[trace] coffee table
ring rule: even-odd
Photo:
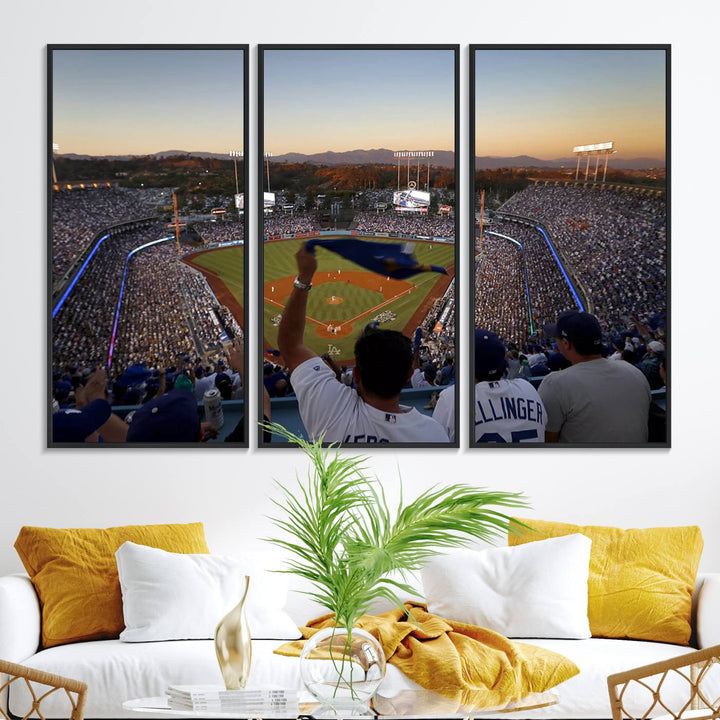
[[[560,697],[554,692],[534,693],[499,706],[485,707],[458,706],[455,702],[426,689],[402,691],[391,697],[375,695],[370,707],[359,713],[357,707],[346,713],[324,711],[316,715],[312,714],[321,707],[317,702],[302,702],[305,698],[301,692],[298,715],[263,713],[262,720],[294,720],[298,718],[337,718],[342,717],[365,718],[386,718],[390,720],[432,720],[436,718],[468,720],[493,714],[526,711],[557,704]],[[167,696],[132,699],[123,703],[123,709],[137,712],[188,718],[215,718],[227,720],[231,718],[253,720],[260,717],[257,713],[219,712],[197,711],[169,708]]]

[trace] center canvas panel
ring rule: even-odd
[[[456,446],[455,423],[456,296],[458,59],[457,46],[261,46],[259,53],[259,156],[260,308],[263,417],[307,439],[344,444]],[[441,392],[451,393],[442,417],[434,410]],[[282,441],[266,431],[260,445]]]

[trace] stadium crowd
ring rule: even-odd
[[[655,325],[665,317],[667,297],[666,250],[666,202],[664,194],[643,192],[627,188],[559,186],[534,184],[515,195],[501,207],[501,211],[529,217],[544,224],[558,250],[566,259],[570,269],[586,288],[592,300],[595,314],[603,326],[612,331],[624,328],[631,313]]]
[[[204,276],[178,260],[175,243],[164,242],[139,250],[128,257],[133,250],[164,235],[164,224],[118,233],[104,241],[53,319],[53,374],[55,398],[58,402],[71,404],[76,383],[97,367],[109,366],[110,397],[122,404],[135,404],[153,397],[149,390],[157,390],[159,374],[169,377],[167,386],[172,388],[176,375],[184,373],[194,382],[196,376],[207,376],[228,365],[228,356],[222,345],[230,337],[243,338],[242,330],[228,309],[220,306]],[[118,385],[117,381],[129,368],[142,368],[141,382]],[[233,380],[233,391],[237,396],[238,382]],[[117,306],[122,291],[122,300],[118,313]]]
[[[364,211],[356,213],[351,228],[363,232],[393,232],[411,235],[431,237],[439,237],[454,240],[455,234],[455,224],[453,220],[446,218],[433,217],[426,214],[400,213],[393,211],[387,211],[383,213],[377,213]]]
[[[286,234],[311,232],[320,230],[314,213],[295,213],[293,214],[269,214],[264,216],[263,221],[263,233],[264,237],[268,237]]]
[[[157,216],[159,206],[167,205],[173,191],[169,188],[149,189],[135,189],[112,186],[105,187],[54,191],[52,198],[52,268],[54,285],[60,283],[68,271],[85,252],[93,239],[103,230],[115,224],[135,219]]]
[[[500,208],[500,213],[512,213],[543,224],[569,275],[573,278],[581,297],[586,294],[608,340],[611,336],[630,331],[636,319],[657,335],[664,334],[666,303],[665,232],[664,198],[660,195],[609,187],[603,189],[569,186],[533,185],[514,196]],[[544,236],[538,229],[500,214],[486,230],[481,243],[477,241],[475,322],[517,345],[526,342],[530,333],[530,314],[536,332],[542,341],[542,328],[566,308],[578,307]],[[522,244],[523,250],[493,233],[507,235]],[[524,285],[527,270],[527,293]]]
[[[245,222],[236,220],[224,220],[222,221],[206,221],[194,223],[192,227],[197,231],[206,245],[230,242],[242,242],[244,238]]]
[[[524,276],[524,262],[521,248],[505,239],[486,232],[482,241],[482,250],[476,257],[475,310],[475,320],[476,326],[490,329],[502,337],[517,343],[526,337],[529,332]]]

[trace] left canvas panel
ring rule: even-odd
[[[57,45],[48,47],[48,446],[164,446],[246,447],[245,398],[246,236],[247,46],[141,46]]]

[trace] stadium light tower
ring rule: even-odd
[[[596,161],[594,175],[595,182],[597,178],[600,156],[604,154],[605,158],[603,180],[605,183],[609,155],[616,153],[613,140],[608,142],[577,146],[573,147],[573,151],[577,156],[577,163],[575,180],[577,181],[579,173],[580,157],[587,157],[585,172],[585,182],[588,178],[590,157],[595,155]]]
[[[54,154],[61,148],[58,144],[53,142],[52,149],[53,154],[52,155],[52,178],[53,184],[57,184],[57,179],[54,161]]]
[[[228,155],[233,158],[234,164],[235,183],[236,191],[236,195],[240,194],[239,193],[238,179],[237,164],[237,158],[240,157],[240,158],[244,157],[243,151],[231,150]]]
[[[427,177],[426,190],[429,190],[429,180],[430,158],[434,157],[434,151],[395,151],[393,156],[397,159],[398,175],[398,190],[400,190],[400,158],[407,158],[407,181],[409,186],[410,180],[410,158],[418,158],[417,171],[417,184],[419,187],[420,158],[428,158],[427,171]]]
[[[272,157],[272,152],[268,151],[264,151],[264,156],[266,160],[266,166],[267,182],[268,188],[267,186],[267,191],[270,192],[270,186],[269,163],[269,158]]]
[[[238,157],[243,158],[244,156],[244,151],[232,150],[229,152],[229,156],[233,158],[234,163],[235,183],[236,190],[235,197],[235,203],[238,215],[238,219],[240,219],[241,213],[239,187],[238,182],[237,159]]]

